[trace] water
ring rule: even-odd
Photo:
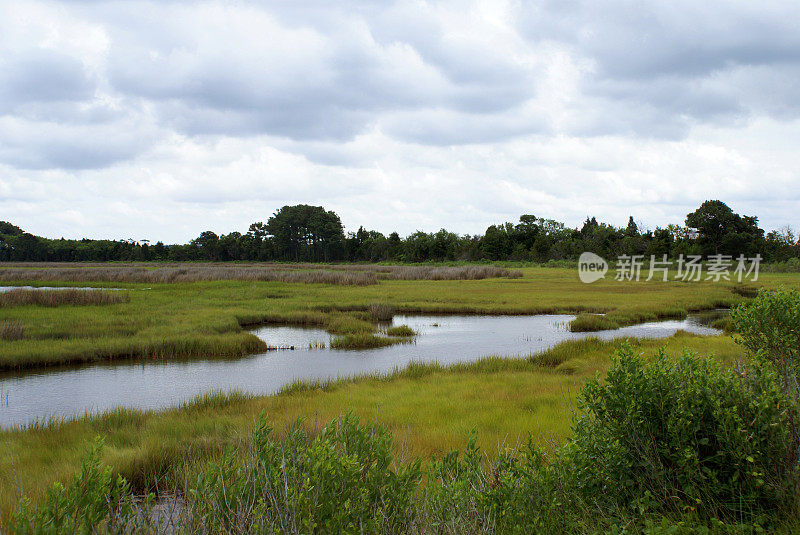
[[[283,326],[267,326],[252,331],[274,348],[295,346],[295,350],[279,350],[237,359],[105,364],[0,376],[0,427],[6,428],[52,417],[71,417],[122,407],[142,409],[163,409],[211,391],[239,391],[256,394],[271,394],[295,380],[327,379],[376,372],[387,372],[415,361],[449,363],[471,361],[490,355],[515,356],[526,355],[547,349],[564,340],[592,337],[607,339],[626,337],[661,338],[670,336],[680,329],[703,335],[721,334],[719,330],[702,325],[698,318],[647,323],[615,330],[590,333],[570,333],[566,325],[575,317],[567,315],[542,315],[538,316],[394,316],[393,325],[407,324],[419,333],[415,343],[368,350],[350,351],[313,348],[308,346],[329,345],[330,335],[323,330]]]
[[[56,287],[46,286],[0,286],[0,293],[2,293],[17,289],[30,290],[123,290],[120,288],[109,288],[87,287],[63,286]]]

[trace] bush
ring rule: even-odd
[[[796,504],[797,462],[789,426],[797,408],[789,406],[776,375],[768,365],[758,365],[743,373],[721,368],[715,361],[685,353],[675,360],[668,358],[662,350],[648,364],[625,343],[619,351],[604,383],[594,380],[587,383],[579,397],[579,406],[583,414],[576,420],[573,439],[562,451],[563,473],[577,493],[606,509],[629,508],[666,513],[693,512],[703,518],[750,519],[791,509]]]
[[[200,474],[191,492],[190,507],[194,518],[209,532],[262,533],[367,533],[407,531],[414,511],[414,495],[421,477],[418,461],[393,470],[392,437],[384,428],[377,426],[360,426],[357,417],[348,415],[328,424],[318,436],[313,436],[297,422],[283,440],[276,440],[271,429],[262,417],[255,429],[252,452],[227,451],[219,462],[210,463]]]
[[[762,290],[752,302],[740,304],[731,312],[731,319],[734,330],[740,334],[737,340],[753,355],[772,362],[784,372],[797,372],[800,364],[800,292],[796,289],[783,289],[775,291]]]

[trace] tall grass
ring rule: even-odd
[[[13,289],[8,291],[0,293],[0,307],[6,307],[30,305],[53,307],[64,305],[106,305],[130,302],[130,297],[128,291],[114,291],[79,289]]]
[[[19,321],[15,321],[4,321],[0,322],[0,340],[8,340],[6,341],[21,340],[24,336],[24,325]]]
[[[391,321],[394,315],[394,307],[388,304],[375,303],[368,306],[368,310],[369,316],[375,321]]]
[[[479,265],[477,266],[439,267],[423,266],[398,266],[388,272],[391,278],[405,280],[478,280],[490,278],[520,278],[523,276],[522,271],[493,266]]]
[[[338,271],[318,269],[308,271],[288,270],[279,266],[247,267],[216,265],[208,266],[164,267],[149,269],[142,267],[112,267],[83,269],[75,268],[0,269],[0,281],[59,281],[82,282],[97,281],[106,282],[166,283],[193,282],[219,280],[259,281],[270,281],[292,283],[310,283],[361,286],[377,284],[377,276],[373,273],[361,271]]]
[[[253,265],[201,264],[160,266],[152,269],[141,265],[118,265],[98,267],[86,267],[80,264],[69,267],[33,267],[0,269],[0,281],[41,281],[98,282],[168,283],[222,280],[257,281],[269,281],[293,283],[309,283],[360,286],[377,284],[379,277],[403,280],[474,280],[499,277],[518,278],[522,276],[521,271],[492,266],[469,266],[447,267],[421,266],[390,266],[306,264],[263,264]]]
[[[8,348],[0,361],[0,370],[15,371],[35,368],[116,360],[136,360],[165,359],[174,360],[198,358],[214,358],[237,357],[266,351],[270,349],[264,341],[247,332],[230,332],[218,334],[203,334],[190,336],[103,338],[86,342],[80,339],[63,342],[60,346],[54,346],[38,340],[9,341],[8,344],[24,344],[25,347],[15,346],[13,352]],[[36,359],[29,359],[24,356],[30,352],[36,354]]]

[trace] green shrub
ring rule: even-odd
[[[733,328],[739,335],[737,339],[751,354],[772,362],[783,371],[797,372],[800,365],[800,291],[794,288],[774,291],[762,290],[752,302],[740,304],[732,312],[731,317]]]
[[[797,408],[790,406],[771,367],[758,365],[743,373],[721,368],[715,361],[686,353],[675,359],[668,358],[662,350],[648,363],[625,343],[619,351],[604,382],[594,380],[587,383],[578,398],[582,415],[576,420],[573,439],[562,451],[563,473],[577,493],[605,508],[630,508],[668,513],[694,512],[702,518],[749,519],[790,509],[796,505],[797,462],[789,427]]]
[[[262,416],[255,429],[252,452],[227,451],[218,462],[212,462],[200,473],[191,491],[190,506],[194,519],[209,532],[261,533],[286,532],[309,533],[367,533],[407,531],[414,511],[414,494],[421,478],[420,465],[416,462],[393,469],[392,437],[384,428],[377,426],[360,426],[357,417],[349,415],[331,422],[315,437],[297,422],[283,440],[277,440]]]

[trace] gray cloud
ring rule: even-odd
[[[408,210],[397,228],[408,231],[420,221],[432,229],[464,223],[464,231],[479,232],[493,219],[523,210],[575,222],[590,213],[614,215],[614,207],[642,205],[641,215],[667,218],[708,196],[730,196],[751,212],[762,202],[775,221],[795,216],[784,205],[763,200],[765,186],[751,177],[768,175],[775,190],[796,188],[800,180],[795,154],[800,103],[800,6],[790,2],[606,2],[547,0],[535,2],[408,1],[288,2],[283,1],[205,2],[134,0],[125,3],[22,0],[0,6],[0,168],[14,170],[14,187],[0,179],[0,191],[17,190],[14,199],[37,199],[39,185],[50,176],[69,177],[71,186],[88,181],[126,201],[138,218],[157,204],[162,213],[181,214],[180,229],[191,229],[208,209],[231,224],[289,202],[330,200],[346,219],[371,216],[391,227],[397,211]],[[72,215],[73,228],[98,223]],[[4,209],[30,215],[30,203]],[[455,196],[440,207],[430,199]],[[153,192],[162,192],[165,200],[154,202]]]
[[[23,55],[8,57],[0,60],[0,69],[4,73],[0,79],[0,113],[10,113],[27,104],[49,102],[78,102],[92,98],[95,88],[95,84],[84,68],[79,59],[54,51],[34,50]]]

